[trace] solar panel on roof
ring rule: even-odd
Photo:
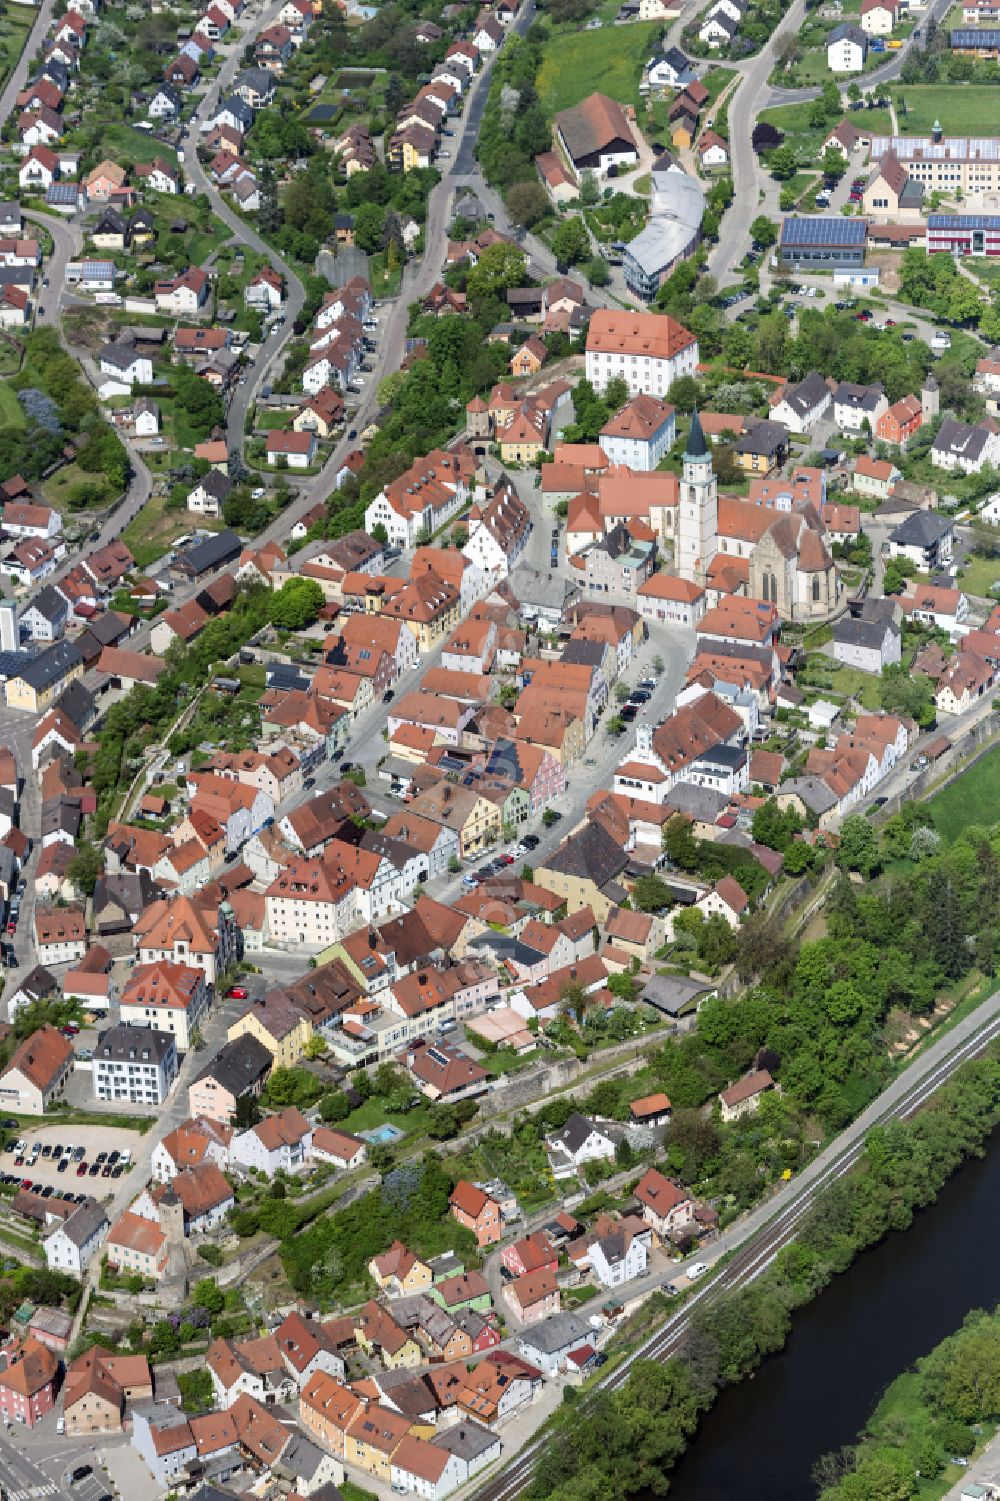
[[[928,216],[928,229],[939,229],[1000,231],[1000,215],[951,215],[933,214]]]
[[[868,226],[864,220],[819,215],[786,218],[782,225],[781,244],[793,246],[811,245],[820,246],[851,246],[864,245]]]
[[[992,28],[957,28],[950,31],[950,44],[953,48],[958,47],[968,47],[995,48],[1000,47],[1000,29]]]

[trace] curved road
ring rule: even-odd
[[[43,305],[45,312],[38,311],[37,324],[57,324],[62,342],[87,374],[86,351],[68,344],[58,314],[61,301],[70,299],[64,292],[66,263],[79,254],[83,236],[78,228],[55,216],[25,208],[25,217],[46,229],[52,237],[54,248],[44,267],[50,286],[47,292],[39,287],[38,298],[47,296],[56,298],[55,307]],[[86,546],[90,553],[118,538],[124,528],[140,511],[152,495],[152,477],[139,452],[125,435],[118,432],[129,455],[131,470],[127,491],[119,505],[109,513],[100,527],[98,537]],[[80,559],[70,555],[47,580],[53,584],[64,576]]]
[[[380,323],[377,355],[351,423],[360,432],[378,409],[377,389],[381,380],[401,367],[411,302],[424,299],[441,276],[444,268],[448,237],[447,232],[452,195],[475,171],[473,149],[486,101],[495,53],[473,79],[462,114],[453,122],[454,136],[447,138],[454,155],[442,164],[442,177],[429,194],[425,227],[425,253],[419,261],[408,261],[404,267],[399,291]],[[335,477],[355,442],[344,437],[336,446],[321,471],[301,488],[299,498],[284,510],[256,540],[255,545],[285,539],[295,521],[330,494]],[[534,0],[527,0],[514,26],[523,34],[534,18]]]
[[[216,217],[231,229],[235,238],[268,260],[285,279],[286,299],[282,309],[286,320],[263,345],[259,355],[247,372],[245,385],[237,384],[230,401],[227,418],[227,436],[230,451],[242,455],[245,436],[246,417],[259,388],[275,365],[294,332],[294,324],[304,304],[305,296],[303,285],[295,271],[252,227],[231,208],[209,178],[197,156],[201,125],[209,116],[218,101],[226,96],[240,67],[248,30],[246,13],[243,19],[244,36],[231,49],[217,78],[207,90],[189,127],[181,155],[187,178],[209,197]],[[275,22],[285,0],[273,0],[272,4],[261,12],[257,32],[262,31]]]
[[[793,1239],[819,1193],[852,1169],[863,1151],[867,1133],[875,1126],[910,1117],[964,1063],[977,1055],[1000,1036],[1000,990],[918,1056],[846,1130],[800,1174],[742,1222],[721,1235],[712,1252],[714,1261],[732,1250],[736,1252],[712,1280],[697,1286],[682,1308],[598,1383],[600,1388],[614,1392],[625,1383],[636,1361],[642,1359],[665,1360],[682,1348],[693,1308],[718,1294],[749,1285],[771,1265],[779,1251]],[[499,1475],[475,1492],[475,1501],[512,1501],[530,1484],[536,1460],[549,1440],[544,1433],[530,1442]],[[682,1269],[676,1269],[657,1280],[674,1280]],[[647,1281],[643,1285],[644,1294],[656,1286]]]

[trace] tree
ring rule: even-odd
[[[507,209],[513,224],[529,229],[549,213],[549,199],[540,182],[528,180],[514,183],[508,188],[505,198]]]
[[[824,175],[830,178],[839,180],[846,173],[847,159],[843,152],[834,146],[827,146],[820,163]]]
[[[213,1316],[222,1312],[225,1306],[225,1295],[213,1280],[207,1277],[198,1281],[193,1289],[192,1300],[194,1306],[202,1309]]]
[[[673,900],[670,890],[660,877],[652,875],[638,877],[633,886],[632,895],[635,906],[641,911],[651,913],[661,911],[670,906]]]
[[[237,1097],[233,1120],[234,1127],[238,1130],[246,1130],[257,1124],[261,1117],[257,1098],[253,1095],[248,1093]]]
[[[890,558],[885,566],[883,580],[883,590],[886,595],[900,594],[905,590],[907,578],[915,571],[913,564],[906,558]]]
[[[332,1090],[322,1097],[319,1106],[319,1113],[324,1122],[329,1124],[338,1122],[343,1120],[350,1114],[351,1106],[346,1094],[343,1090]]]
[[[754,814],[752,824],[753,839],[758,843],[780,852],[786,851],[802,828],[802,820],[792,806],[782,810],[772,796]]]
[[[389,539],[387,529],[383,523],[377,522],[371,531],[372,539],[384,547],[388,545]]]
[[[690,819],[680,815],[674,815],[665,825],[662,842],[664,850],[673,864],[681,870],[692,871],[697,868],[699,858],[697,842],[692,834]]]
[[[584,269],[588,281],[593,287],[602,288],[608,285],[610,281],[610,270],[607,262],[602,255],[595,255],[588,260]]]
[[[551,243],[553,253],[559,263],[567,266],[579,264],[589,258],[590,252],[590,240],[583,220],[575,215],[565,219],[560,223],[552,237]]]
[[[679,411],[685,413],[691,413],[700,402],[702,393],[698,381],[692,376],[680,376],[673,381],[668,392],[668,401]]]
[[[386,217],[386,211],[376,203],[363,203],[358,208],[355,214],[354,232],[356,245],[368,254],[376,254],[382,247],[382,240]]]
[[[927,728],[934,724],[936,717],[933,683],[921,673],[913,673],[901,664],[893,664],[883,670],[878,685],[880,707],[891,713],[913,718],[921,728]]]
[[[69,878],[81,893],[87,896],[92,896],[103,865],[102,856],[96,847],[88,841],[81,841],[77,846],[67,870]]]
[[[752,222],[750,226],[750,233],[755,243],[763,248],[767,248],[775,244],[777,240],[777,231],[775,226],[766,215],[760,214]]]
[[[863,815],[855,814],[845,818],[840,831],[840,840],[836,854],[836,863],[842,870],[859,872],[866,880],[880,869],[880,855],[877,836],[870,820]]]
[[[314,580],[303,578],[294,578],[287,581],[280,590],[274,593],[270,601],[270,622],[280,629],[296,631],[303,629],[317,619],[325,600],[321,586]]]
[[[789,179],[794,175],[797,168],[797,160],[793,148],[786,144],[782,144],[774,149],[770,155],[767,164],[774,178],[779,181],[784,181]]]
[[[600,189],[596,178],[593,172],[588,170],[582,173],[580,187],[580,202],[585,206],[593,206],[598,203],[600,196]]]
[[[526,271],[526,262],[524,251],[503,241],[489,246],[479,257],[476,265],[469,270],[466,284],[468,296],[475,302],[492,297],[503,297],[507,289],[523,284]]]

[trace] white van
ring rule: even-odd
[[[705,1274],[709,1269],[707,1264],[703,1262],[696,1262],[686,1269],[686,1275],[690,1281],[696,1280]]]

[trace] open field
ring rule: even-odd
[[[110,504],[117,497],[101,475],[84,470],[75,462],[64,466],[42,484],[43,495],[51,506],[64,511],[70,510],[69,497],[74,488],[81,485],[96,486],[100,492],[91,504],[83,508],[89,510]]]
[[[1000,747],[990,751],[930,800],[928,806],[933,818],[935,828],[948,840],[953,840],[968,826],[975,823],[992,824],[1000,814],[995,793],[1000,783]]]
[[[661,27],[659,23],[651,22],[602,29],[598,31],[556,32],[546,45],[545,54],[536,82],[542,105],[546,110],[557,111],[573,106],[594,91],[600,91],[622,103],[639,104],[638,90],[644,63],[651,54]]]
[[[168,511],[166,507],[167,497],[154,495],[122,532],[122,539],[132,553],[138,569],[147,567],[166,553],[175,539],[191,529],[191,518],[186,511]]]
[[[989,559],[973,557],[961,568],[957,583],[966,593],[988,599],[996,602],[997,595],[992,590],[992,586],[1000,580],[1000,558]]]
[[[762,111],[759,118],[763,122],[774,125],[784,133],[787,143],[799,151],[807,151],[818,156],[822,142],[836,121],[831,121],[818,128],[809,124],[810,105],[806,103],[780,106]],[[857,120],[863,123],[866,129],[878,133],[889,133],[892,128],[888,110],[874,109],[858,113]]]
[[[24,427],[25,423],[24,412],[15,392],[6,384],[0,383],[0,426]]]
[[[34,20],[34,7],[15,6],[5,7],[0,26],[0,83],[4,82],[23,52],[28,33]]]
[[[940,120],[945,134],[982,133],[987,127],[986,122],[994,119],[997,105],[997,92],[995,86],[950,83],[937,85],[899,85],[897,96],[901,94],[906,106],[906,114],[899,113],[900,133],[929,134],[936,118]]]
[[[177,162],[177,155],[173,149],[155,138],[152,133],[136,130],[125,124],[119,122],[106,125],[102,134],[102,154],[116,160],[124,158],[137,163],[145,163],[159,156],[174,166]]]

